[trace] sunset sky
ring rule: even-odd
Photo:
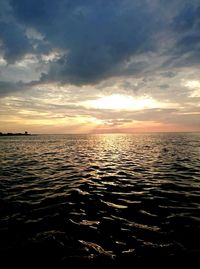
[[[131,132],[200,131],[200,0],[57,0],[0,0],[0,132],[60,133],[88,133]]]

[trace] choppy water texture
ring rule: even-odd
[[[28,262],[36,265],[40,263],[64,266],[72,264],[120,264],[125,261],[134,262],[147,261],[158,258],[167,259],[173,257],[182,259],[186,257],[192,259],[200,254],[199,238],[200,232],[200,134],[146,134],[124,135],[41,135],[26,137],[0,137],[0,144],[0,253],[7,263],[10,261],[21,264]]]

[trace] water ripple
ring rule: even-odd
[[[108,264],[122,263],[126,260],[149,259],[159,255],[164,258],[174,257],[194,257],[200,251],[198,237],[200,230],[200,179],[199,175],[200,163],[199,152],[200,134],[141,134],[139,135],[59,135],[0,138],[0,158],[1,162],[0,175],[0,252],[5,258],[12,257],[19,260],[22,254],[33,261],[41,259],[45,262],[65,265],[71,263],[97,264],[100,262]]]

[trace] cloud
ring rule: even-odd
[[[199,16],[200,6],[196,0],[190,1],[185,1],[137,0],[133,1],[127,0],[122,1],[118,0],[101,1],[93,0],[82,1],[78,0],[63,0],[58,3],[53,0],[43,0],[39,1],[31,0],[11,0],[9,6],[4,0],[2,6],[10,16],[10,20],[6,21],[5,16],[1,15],[0,28],[3,52],[4,57],[8,63],[14,63],[29,53],[35,53],[40,59],[41,67],[43,61],[41,57],[42,52],[47,54],[55,50],[63,51],[59,57],[48,63],[48,72],[42,72],[41,82],[55,81],[80,85],[87,84],[94,84],[111,77],[121,76],[142,75],[157,68],[169,66],[181,66],[194,64],[199,51]],[[154,53],[154,60],[150,54]],[[161,55],[165,55],[164,60]],[[30,35],[31,30],[34,34]]]
[[[65,118],[93,118],[109,126],[129,126],[135,121],[154,121],[158,123],[170,123],[178,124],[179,118],[181,124],[188,123],[191,119],[191,126],[197,123],[197,112],[199,108],[199,89],[194,89],[183,86],[189,81],[198,81],[200,74],[199,68],[200,48],[200,5],[199,0],[178,0],[174,1],[152,0],[83,0],[64,0],[60,1],[48,0],[37,1],[33,0],[0,0],[0,96],[2,100],[1,113],[17,116],[21,119],[30,118],[39,120],[40,116],[44,119],[62,119],[64,124]],[[128,112],[89,108],[80,105],[86,102],[110,95],[124,95],[138,99],[143,96],[156,100],[160,104],[168,104],[164,107],[152,110]]]
[[[23,90],[25,86],[22,82],[15,83],[6,81],[0,81],[0,97],[3,97]]]
[[[14,63],[28,53],[32,51],[31,45],[27,37],[26,38],[25,30],[21,27],[13,23],[10,23],[0,22],[0,38],[2,42],[1,46],[3,51],[3,55],[7,62],[11,64]]]
[[[176,76],[177,72],[171,71],[166,71],[159,74],[163,76],[163,77],[167,77],[172,78]]]
[[[194,0],[189,2],[185,0],[185,4],[180,8],[179,12],[173,19],[171,25],[171,30],[176,36],[176,40],[174,46],[174,48],[170,48],[169,55],[169,59],[166,61],[165,66],[177,67],[194,66],[199,66],[200,48],[200,5],[199,1]]]
[[[51,64],[49,74],[42,76],[42,80],[54,80],[79,84],[95,83],[96,82],[119,73],[122,64],[126,64],[132,55],[152,50],[153,48],[151,41],[152,32],[155,25],[155,21],[149,6],[148,1],[106,1],[73,1],[65,0],[59,3],[52,1],[41,0],[40,3],[32,0],[28,2],[20,0],[18,1],[11,1],[14,15],[17,20],[23,25],[27,25],[34,28],[43,35],[53,48],[58,48],[66,52],[59,60]]]
[[[178,15],[173,19],[173,23],[172,24],[174,28],[178,31],[190,30],[193,28],[198,28],[200,24],[200,16],[199,18],[200,12],[200,7],[198,1],[189,1],[191,2],[185,1],[185,5],[183,7],[180,11]]]

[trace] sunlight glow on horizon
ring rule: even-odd
[[[115,94],[114,94],[107,96],[103,96],[98,99],[93,100],[85,102],[86,107],[99,109],[118,110],[134,110],[149,109],[154,108],[165,107],[166,105],[157,101],[151,97],[147,96],[143,96],[136,98],[133,97],[129,95]]]

